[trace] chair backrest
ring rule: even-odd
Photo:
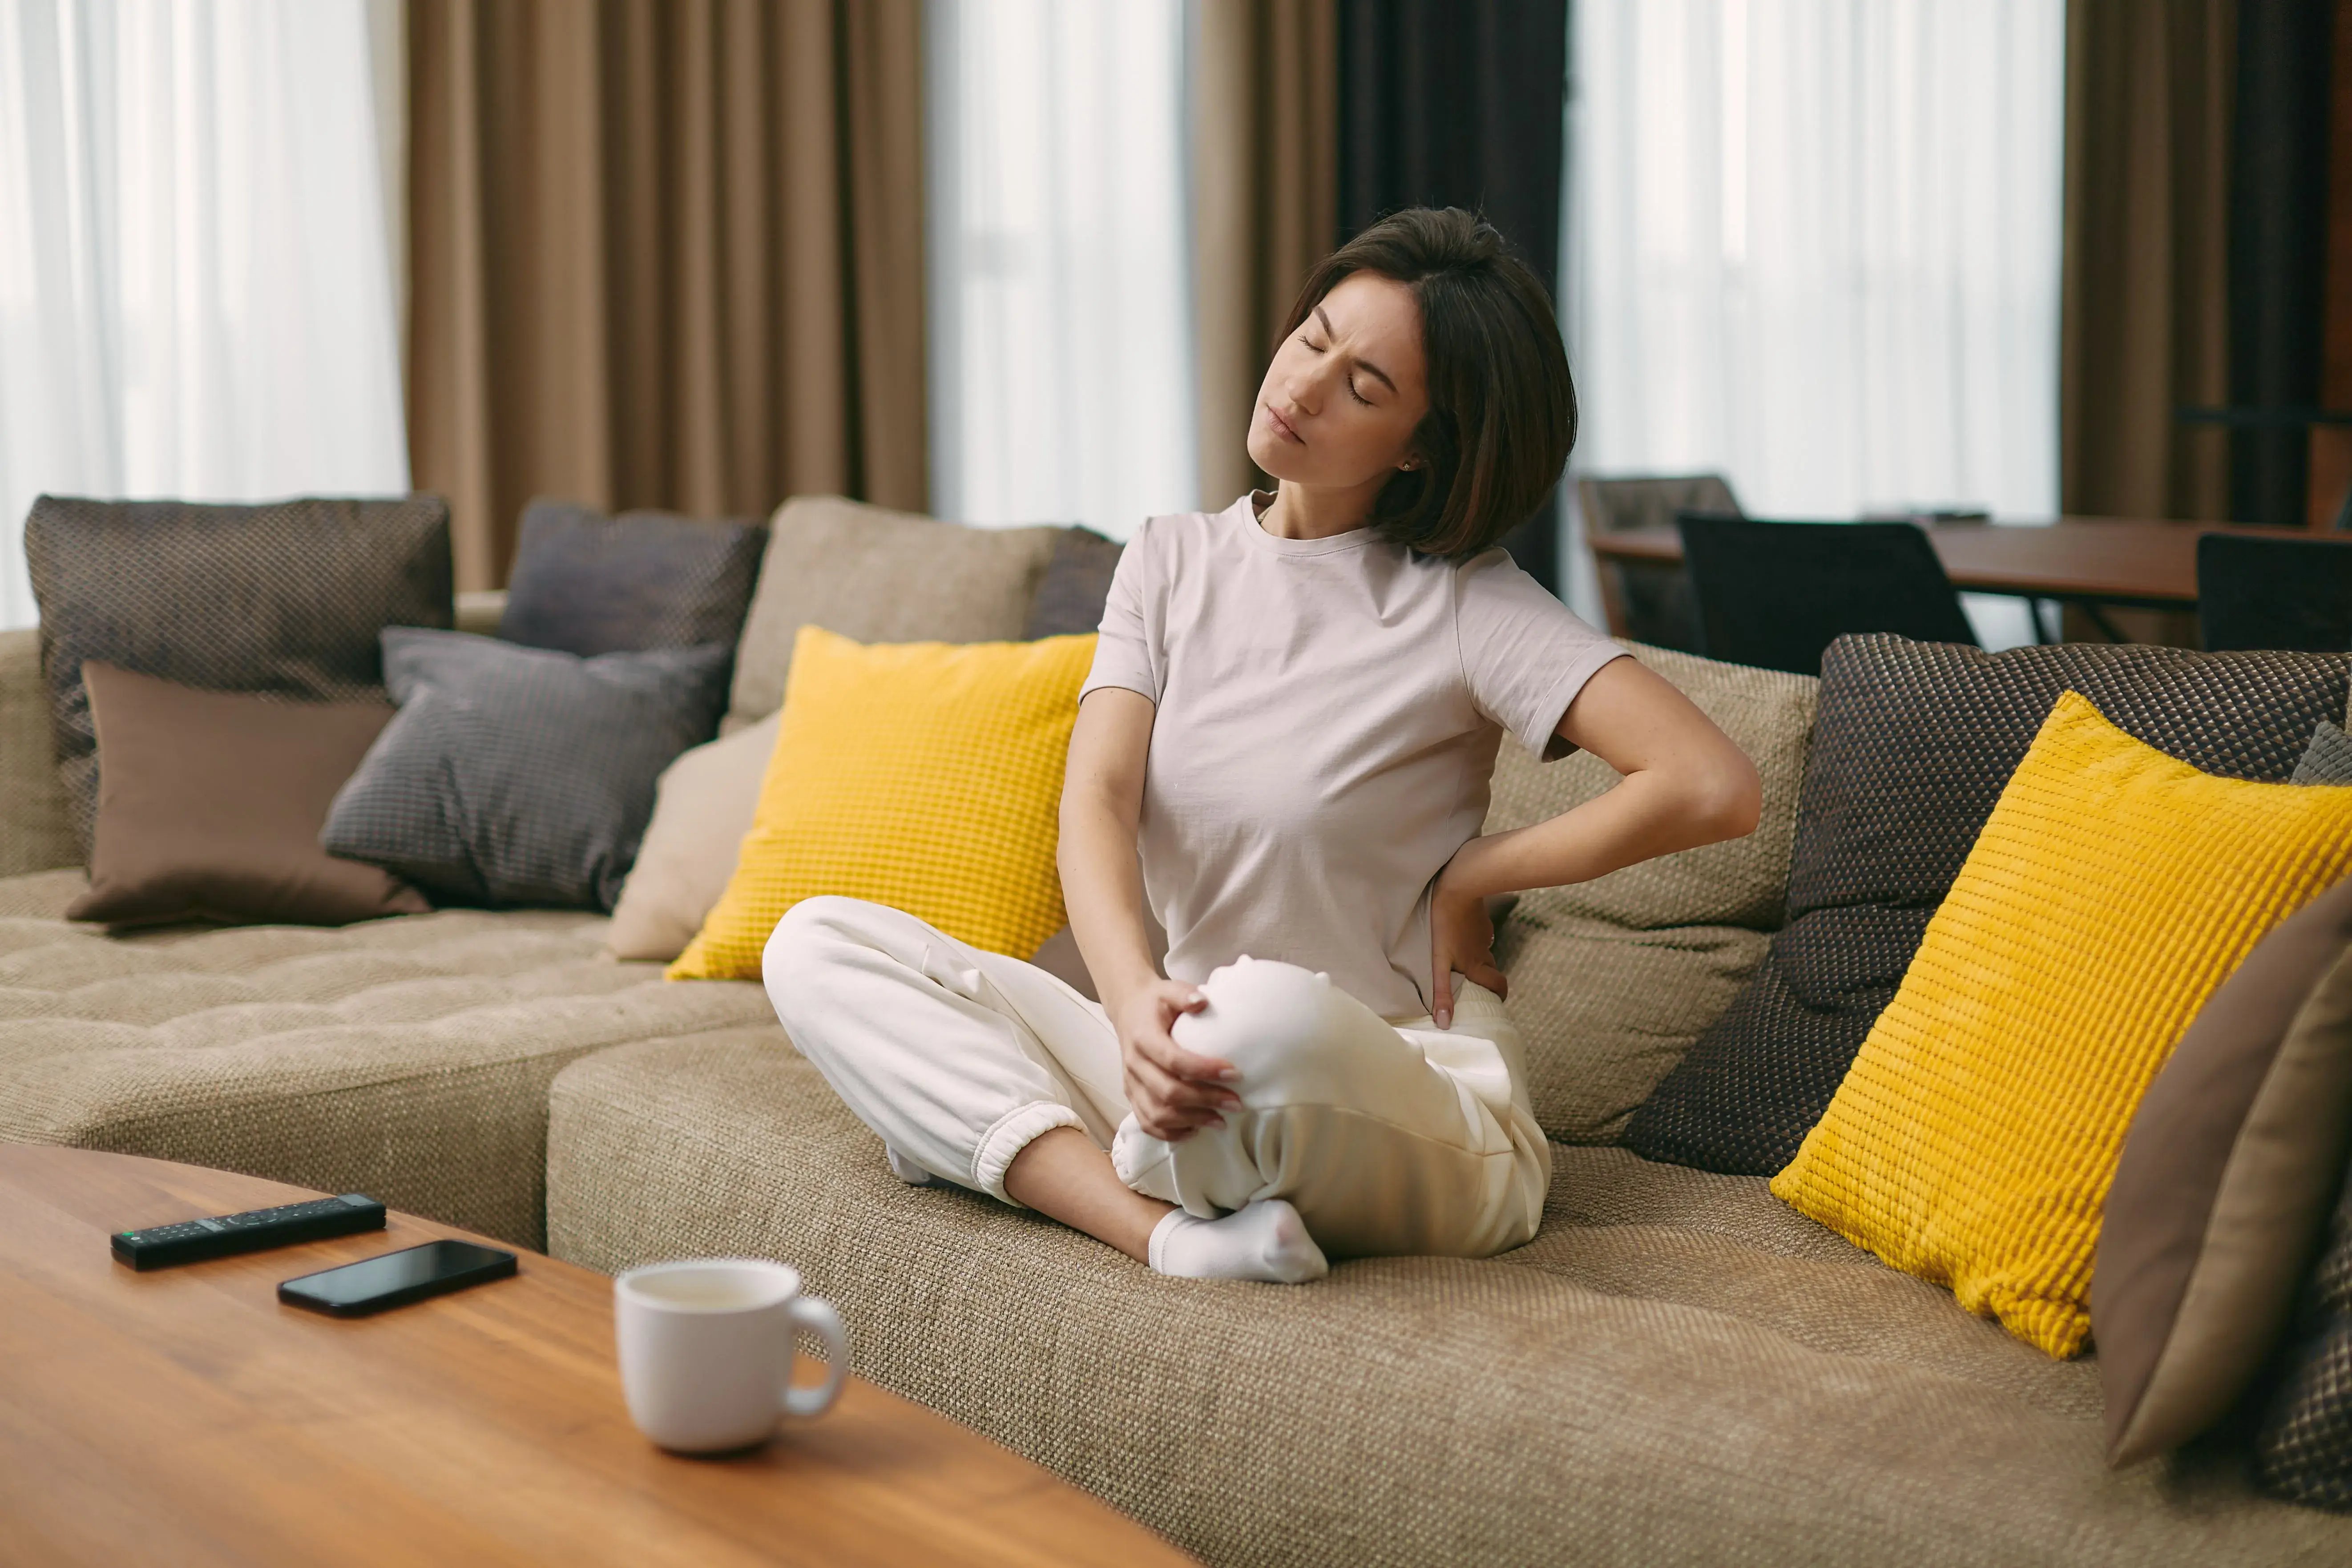
[[[1678,517],[1685,563],[1697,599],[1702,652],[1719,660],[1818,675],[1823,651],[1839,635],[1885,631],[1924,641],[1975,644],[1977,639],[1926,532],[1912,523],[1767,522],[1685,512]]]
[[[1681,511],[1740,516],[1740,508],[1727,480],[1714,474],[1612,479],[1586,478],[1579,480],[1579,494],[1587,528],[1594,534],[1621,532],[1644,527],[1671,528]]]
[[[1686,574],[1676,565],[1598,561],[1599,586],[1612,630],[1617,636],[1663,647],[1697,652],[1699,637],[1696,604]],[[1670,528],[1681,510],[1739,516],[1738,505],[1728,484],[1717,475],[1702,475],[1581,479],[1578,482],[1580,506],[1589,538],[1646,527]]]
[[[2198,541],[2199,613],[2204,646],[2210,652],[2254,649],[2338,652],[2352,648],[2352,541],[2321,538],[2304,540],[2211,532]]]

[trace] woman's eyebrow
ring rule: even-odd
[[[1394,383],[1389,375],[1376,365],[1360,356],[1355,356],[1355,363],[1360,368],[1381,380],[1393,394],[1397,389]],[[1337,334],[1321,305],[1318,304],[1313,310],[1314,316],[1320,323],[1328,337],[1336,338]]]

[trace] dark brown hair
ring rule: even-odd
[[[1577,434],[1578,412],[1573,384],[1548,293],[1532,271],[1509,251],[1499,232],[1475,214],[1451,207],[1404,209],[1370,225],[1317,266],[1307,280],[1281,336],[1294,334],[1337,284],[1358,271],[1377,274],[1411,288],[1420,307],[1429,408],[1412,440],[1420,465],[1393,476],[1378,494],[1368,523],[1379,535],[1423,553],[1462,560],[1489,547],[1530,515],[1562,473]]]

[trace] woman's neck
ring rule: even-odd
[[[1301,541],[1328,538],[1363,527],[1378,495],[1379,485],[1338,489],[1310,489],[1285,479],[1278,482],[1274,500],[1258,516],[1259,524],[1268,535]]]

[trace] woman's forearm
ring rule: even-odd
[[[1748,834],[1756,827],[1761,806],[1761,784],[1752,762],[1685,694],[1631,658],[1618,658],[1592,675],[1561,717],[1557,734],[1607,763],[1623,776],[1604,795],[1547,821],[1465,843],[1440,876],[1441,890],[1461,897],[1483,896],[1588,881],[1647,858]]]
[[[1106,805],[1076,799],[1066,802],[1062,815],[1058,859],[1067,916],[1081,954],[1105,1006],[1158,977],[1142,914],[1143,894],[1134,831]]]
[[[1744,769],[1745,757],[1721,770],[1726,776],[1699,778],[1658,772],[1633,773],[1602,795],[1542,823],[1472,840],[1462,847],[1442,875],[1447,889],[1464,896],[1488,895],[1587,881],[1651,858],[1744,835],[1756,826],[1756,791],[1752,769]]]
[[[1158,978],[1144,922],[1138,834],[1155,705],[1139,692],[1105,687],[1085,697],[1072,732],[1059,818],[1058,862],[1068,920],[1083,959],[1106,1007]]]

